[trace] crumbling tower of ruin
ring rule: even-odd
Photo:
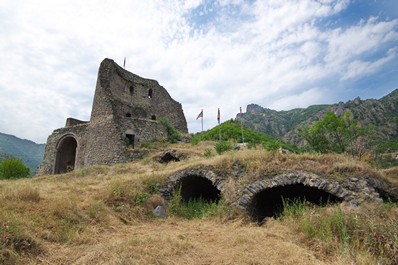
[[[100,65],[92,109],[90,121],[86,122],[71,118],[67,119],[65,127],[56,130],[48,137],[44,159],[39,174],[52,174],[63,173],[75,168],[96,164],[113,164],[132,160],[131,150],[139,148],[141,143],[155,139],[167,137],[166,129],[159,119],[166,119],[178,130],[183,133],[188,133],[186,120],[180,103],[172,99],[168,92],[156,80],[146,79],[127,71],[109,59],[104,59]]]

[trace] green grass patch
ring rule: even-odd
[[[292,224],[295,227],[310,238],[318,241],[329,249],[328,251],[354,254],[359,252],[368,253],[373,257],[373,259],[381,264],[398,264],[398,211],[397,204],[390,203],[354,210],[344,209],[340,206],[328,207],[322,208],[320,207],[307,205],[306,202],[289,202],[284,205],[283,215],[279,220]]]

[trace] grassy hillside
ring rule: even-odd
[[[287,155],[261,150],[232,151],[219,155],[205,156],[206,150],[214,148],[215,142],[201,142],[196,145],[186,144],[163,145],[151,151],[151,155],[140,161],[112,166],[94,166],[76,170],[66,174],[31,178],[11,181],[7,180],[0,181],[0,264],[205,264],[371,264],[375,263],[392,264],[398,259],[397,227],[398,209],[395,204],[368,205],[360,208],[354,208],[340,205],[323,208],[306,206],[286,207],[286,213],[278,219],[269,219],[261,226],[250,221],[243,212],[229,205],[245,184],[255,181],[256,172],[265,172],[269,174],[278,174],[289,170],[302,169],[334,179],[351,177],[354,171],[359,175],[383,178],[384,174],[366,165],[343,156],[327,155]],[[159,189],[169,177],[180,170],[204,166],[224,173],[227,178],[225,196],[210,212],[204,212],[189,221],[182,211],[172,213],[173,206],[165,202],[159,195]],[[160,165],[155,158],[169,148],[185,154],[185,160]],[[247,178],[235,181],[229,173],[236,160],[245,165]],[[151,210],[158,205],[163,205],[169,213],[168,219],[153,218]]]
[[[14,136],[0,133],[0,157],[2,156],[1,153],[3,153],[3,156],[8,155],[21,159],[26,165],[30,168],[31,174],[34,174],[39,164],[42,162],[44,154],[45,144],[37,144],[33,142],[28,140],[24,140]]]
[[[276,138],[256,130],[250,129],[243,124],[243,128],[238,120],[229,120],[209,130],[202,133],[198,133],[193,137],[192,142],[196,143],[200,141],[220,141],[220,137],[222,141],[232,141],[236,143],[242,143],[242,133],[245,142],[252,146],[256,145],[260,145],[269,150],[275,150],[281,147],[293,151],[297,151],[297,148],[294,146],[286,143]]]

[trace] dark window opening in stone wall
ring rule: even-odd
[[[156,115],[152,115],[151,118],[151,120],[156,120]]]
[[[75,166],[77,142],[74,137],[70,136],[62,140],[57,150],[55,167],[54,172],[55,174],[59,174],[68,172],[73,170]]]
[[[125,117],[126,116],[127,117],[131,117],[132,116],[131,113],[126,113]]]
[[[134,87],[132,86],[130,86],[129,91],[130,91],[130,95],[133,96],[134,94]]]
[[[131,148],[134,148],[135,136],[134,134],[126,134],[126,137],[128,141],[128,145],[131,146],[133,147]]]
[[[149,89],[148,94],[148,98],[152,98],[153,94],[152,96],[152,89]]]

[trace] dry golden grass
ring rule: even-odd
[[[78,245],[63,246],[55,244],[46,244],[47,254],[43,254],[33,259],[23,260],[28,264],[112,264],[243,264],[330,264],[316,258],[313,252],[297,244],[291,239],[296,237],[288,228],[275,221],[271,222],[265,227],[254,226],[237,222],[222,224],[207,220],[191,221],[170,219],[166,220],[158,220],[131,225],[120,225],[98,235],[97,242],[88,246]]]
[[[392,183],[396,185],[398,185],[398,167],[394,167],[392,168],[391,168],[383,170],[383,172],[388,180]]]
[[[381,177],[380,173],[366,165],[341,156],[286,155],[258,150],[247,150],[216,155],[213,143],[206,142],[193,146],[186,144],[166,145],[141,161],[111,166],[95,166],[76,170],[66,174],[38,177],[27,179],[0,181],[0,264],[187,264],[348,264],[352,260],[349,254],[323,253],[319,255],[317,247],[313,247],[293,227],[281,222],[270,220],[263,226],[258,226],[243,219],[241,215],[237,215],[233,218],[214,218],[188,220],[170,216],[166,219],[156,219],[151,216],[151,210],[157,205],[167,205],[156,192],[169,176],[183,169],[197,167],[210,167],[225,175],[227,180],[225,196],[233,199],[243,186],[265,174],[272,176],[292,170],[304,170],[338,179],[354,174]],[[185,154],[187,159],[177,163],[159,164],[154,159],[164,149],[174,149]],[[246,168],[247,178],[233,182],[230,177],[232,166],[237,159]],[[205,156],[206,149],[212,149],[212,156]]]

